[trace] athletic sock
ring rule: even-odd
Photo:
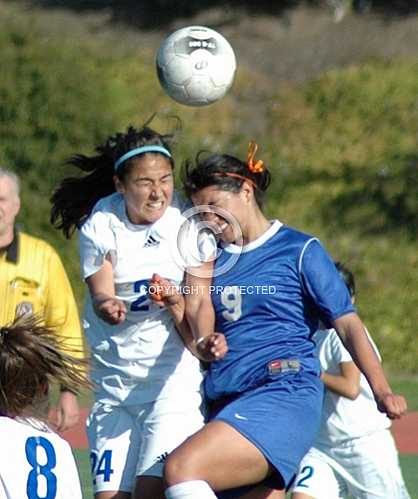
[[[216,499],[216,496],[210,487],[207,482],[200,480],[193,480],[184,482],[171,486],[165,490],[165,495],[167,499]]]

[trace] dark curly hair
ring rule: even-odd
[[[138,157],[138,154],[123,162],[123,167],[114,172],[115,161],[126,153],[138,147],[149,145],[162,146],[170,152],[175,138],[172,134],[163,135],[148,127],[149,122],[153,119],[154,115],[139,130],[130,125],[124,133],[118,133],[108,138],[105,143],[94,148],[97,154],[93,156],[78,154],[70,158],[66,163],[88,173],[87,175],[80,177],[66,177],[56,189],[51,197],[51,223],[57,228],[63,230],[65,237],[70,238],[74,231],[81,226],[91,212],[98,200],[115,192],[113,177],[115,175],[122,181],[129,173],[133,166],[133,160]],[[165,156],[173,168],[175,163],[172,158]]]

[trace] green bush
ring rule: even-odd
[[[417,84],[418,64],[410,60],[387,63],[375,61],[364,65],[327,73],[318,79],[303,85],[286,89],[277,94],[269,122],[275,172],[274,188],[276,194],[270,202],[270,210],[289,223],[319,234],[336,259],[344,261],[354,270],[358,279],[359,297],[358,304],[361,314],[381,349],[384,359],[392,369],[418,372],[418,344],[416,340],[415,309],[418,301],[416,240],[418,232],[418,115]]]

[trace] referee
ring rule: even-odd
[[[11,323],[16,316],[23,314],[39,314],[44,320],[46,325],[54,327],[66,351],[77,357],[84,357],[82,332],[76,304],[70,284],[59,256],[51,246],[44,241],[16,230],[15,219],[20,209],[19,186],[19,178],[10,170],[0,167],[0,327]],[[56,410],[56,415],[51,423],[60,431],[64,431],[74,426],[79,420],[80,410],[76,394],[68,387],[62,386]]]

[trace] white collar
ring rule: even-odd
[[[279,220],[272,220],[269,229],[256,239],[245,245],[241,246],[232,243],[227,245],[222,248],[229,253],[245,253],[253,250],[259,247],[263,244],[277,233],[283,225]]]

